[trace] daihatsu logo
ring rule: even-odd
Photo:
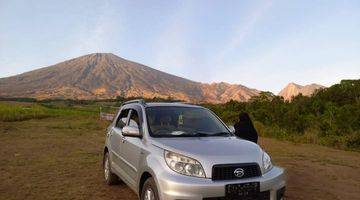
[[[234,174],[235,176],[240,178],[244,176],[244,169],[240,168],[238,168],[234,170]]]

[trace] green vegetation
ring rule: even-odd
[[[78,107],[64,107],[60,104],[56,106],[52,104],[44,104],[22,103],[23,104],[17,103],[0,103],[0,121],[8,122],[15,121],[21,121],[31,119],[40,119],[49,117],[53,117],[67,115],[86,115],[98,113],[94,109]]]
[[[333,85],[332,87],[318,91],[310,97],[299,95],[293,98],[291,102],[284,101],[283,98],[274,95],[268,92],[264,92],[259,96],[253,98],[248,102],[239,102],[231,101],[224,104],[215,105],[209,104],[205,105],[221,117],[226,123],[231,124],[236,123],[239,112],[248,112],[255,121],[255,125],[261,135],[267,137],[274,137],[279,139],[288,140],[299,142],[320,144],[345,149],[360,149],[360,80],[344,80],[339,84]]]

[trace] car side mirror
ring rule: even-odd
[[[128,126],[124,126],[126,127],[123,127],[122,131],[122,135],[124,136],[133,137],[141,137],[141,135],[138,127]]]
[[[233,133],[234,135],[235,131],[235,130],[234,126],[230,125],[228,127],[232,134]]]

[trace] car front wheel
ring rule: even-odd
[[[140,200],[159,200],[158,192],[154,179],[150,177],[146,180],[142,189],[141,196]]]
[[[113,185],[119,183],[119,178],[115,174],[111,172],[111,164],[109,154],[107,151],[104,156],[104,160],[103,165],[104,174],[105,182],[109,185]]]

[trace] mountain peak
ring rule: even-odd
[[[100,52],[96,52],[98,53],[92,53],[81,56],[79,57],[94,56],[114,56],[119,57],[115,55],[116,54],[105,52],[107,53]]]
[[[255,95],[259,95],[259,91],[240,85],[230,84],[221,82],[217,84],[205,84],[193,81],[166,73],[135,62],[129,61],[111,53],[92,53],[62,62],[51,66],[28,72],[15,76],[0,79],[0,96],[7,97],[31,97],[41,99],[53,98],[76,99],[105,99],[114,98],[121,95],[128,97],[140,97],[151,98],[155,97],[166,98],[170,97],[176,99],[192,102],[202,102],[221,103],[226,102],[232,99],[242,101],[246,101]]]
[[[286,87],[294,87],[298,88],[302,87],[302,86],[296,83],[292,82],[289,83],[289,85],[288,83]]]
[[[112,53],[90,53],[92,54],[88,54],[78,57],[74,58],[71,60],[78,59],[111,59],[109,60],[116,59],[121,59],[126,60]]]
[[[313,83],[308,85],[303,86],[292,82],[288,84],[287,85],[287,86],[279,92],[278,96],[282,96],[285,100],[291,100],[292,98],[292,97],[296,96],[301,93],[302,95],[306,96],[310,96],[317,90],[325,87],[321,85]]]

